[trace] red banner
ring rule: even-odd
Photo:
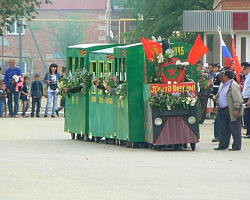
[[[242,70],[242,68],[237,54],[235,44],[235,40],[233,36],[232,37],[232,45],[233,55],[235,67],[236,76],[238,84],[241,84],[241,79],[240,74]]]
[[[151,95],[155,94],[157,92],[162,89],[163,89],[165,93],[174,93],[183,91],[185,88],[192,92],[196,95],[196,83],[194,82],[183,82],[185,83],[173,84],[150,84]]]
[[[209,53],[209,48],[204,44],[201,38],[201,35],[199,34],[194,44],[192,49],[191,50],[187,59],[187,62],[191,63],[191,65],[195,65],[201,57],[207,53],[208,51]]]

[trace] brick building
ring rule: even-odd
[[[65,54],[67,46],[82,43],[113,43],[124,42],[120,38],[123,32],[131,30],[134,26],[134,22],[123,18],[128,18],[128,13],[126,16],[122,15],[122,11],[114,7],[112,0],[53,0],[53,4],[42,4],[40,8],[36,8],[39,13],[36,19],[30,22],[30,28],[29,26],[25,29],[21,29],[23,64],[22,69],[24,74],[32,76],[33,73],[40,73],[42,78],[51,63],[56,63],[60,66],[65,65]],[[8,62],[9,58],[15,58],[16,62],[19,67],[19,39],[18,28],[15,23],[11,28],[12,32],[10,34],[6,29],[4,38],[0,38],[0,66],[3,66],[3,71],[9,67]],[[45,62],[45,67],[44,65],[35,44],[35,39]],[[24,20],[23,23],[28,25],[28,22]],[[32,30],[34,34],[32,38]]]
[[[213,9],[217,11],[220,10],[250,10],[250,1],[248,0],[214,0]]]
[[[235,32],[234,33],[234,37],[236,42],[236,47],[237,53],[241,62],[250,61],[250,0],[214,0],[213,7],[214,11],[184,11],[184,19],[183,26],[185,32],[200,32],[204,33],[204,42],[206,43],[210,50],[203,58],[203,61],[209,63],[219,63],[223,66],[225,64],[219,37],[218,30],[218,25],[221,29],[223,38],[232,56],[232,42],[231,31]]]

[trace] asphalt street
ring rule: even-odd
[[[0,118],[0,199],[5,200],[33,200],[104,199],[110,200],[123,199],[209,199],[227,200],[232,199],[250,199],[249,189],[250,175],[250,139],[243,139],[242,150],[233,152],[227,150],[214,152],[213,148],[217,147],[218,143],[212,143],[213,135],[213,125],[210,119],[200,126],[201,134],[200,143],[197,144],[196,151],[191,151],[190,147],[185,150],[176,151],[170,150],[159,151],[140,148],[135,149],[117,146],[112,144],[85,142],[81,140],[71,140],[70,135],[64,132],[64,118]]]

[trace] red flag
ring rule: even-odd
[[[238,57],[237,54],[235,46],[235,40],[233,34],[232,36],[232,45],[233,55],[235,67],[236,76],[238,84],[241,84],[241,79],[240,74],[242,70],[242,68]]]
[[[158,53],[160,54],[162,52],[162,48],[161,44],[152,40],[146,39],[142,37],[141,36],[141,40],[143,44],[143,46],[145,50],[147,57],[150,63],[151,58],[152,59],[154,59],[154,50],[152,49],[156,48]]]
[[[192,63],[190,64],[194,65],[198,62],[200,58],[208,52],[209,52],[209,51],[208,47],[204,44],[201,38],[201,35],[199,34],[195,42],[193,47],[190,52],[188,57],[187,62]]]

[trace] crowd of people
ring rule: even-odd
[[[198,81],[199,85],[199,91],[198,95],[199,101],[199,123],[203,124],[206,117],[207,109],[207,102],[210,97],[214,102],[214,111],[216,115],[214,123],[214,138],[211,142],[219,142],[218,148],[214,148],[214,150],[223,150],[228,149],[230,141],[231,135],[232,135],[234,141],[231,149],[228,150],[241,150],[241,138],[250,138],[250,108],[249,110],[250,102],[250,63],[246,62],[241,63],[243,69],[240,76],[236,76],[234,61],[232,60],[232,67],[225,67],[221,68],[219,64],[210,64],[207,66],[203,66],[203,64],[200,60],[197,65],[198,74],[201,74]],[[244,126],[247,130],[244,137],[241,131],[241,126]],[[237,80],[240,78],[242,80]]]
[[[54,118],[56,113],[59,117],[59,112],[62,108],[57,109],[57,103],[58,97],[57,93],[59,88],[58,87],[58,83],[61,78],[61,76],[58,70],[58,66],[55,64],[51,64],[48,71],[45,75],[43,82],[47,85],[44,89],[39,73],[35,73],[33,81],[30,88],[30,80],[28,76],[23,76],[21,69],[16,66],[14,59],[9,59],[9,68],[5,72],[5,77],[2,73],[0,67],[0,117],[7,117],[7,109],[10,117],[18,117],[19,105],[19,98],[22,102],[22,117],[29,117],[26,113],[30,106],[30,99],[32,99],[31,117],[37,116],[35,117],[40,117],[41,101],[43,97],[47,97],[47,102],[44,117],[48,117],[49,108],[52,102],[53,102],[51,117]],[[66,75],[66,67],[62,67],[62,77]],[[61,101],[61,106],[64,107],[62,100]],[[13,108],[13,102],[14,104],[14,111]],[[7,104],[5,103],[7,99]]]

